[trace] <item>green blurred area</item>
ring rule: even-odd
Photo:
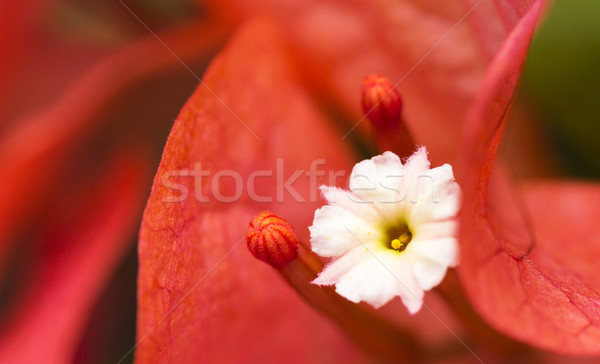
[[[536,107],[553,145],[566,163],[567,173],[574,177],[600,179],[600,22],[600,0],[556,0],[552,6],[544,22],[540,27],[533,41],[523,78],[522,96]]]

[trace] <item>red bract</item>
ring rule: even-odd
[[[246,16],[268,12],[292,45],[294,58],[302,75],[322,102],[333,105],[343,117],[345,132],[356,126],[357,130],[348,137],[369,134],[368,122],[357,123],[362,117],[360,98],[360,86],[366,76],[375,73],[384,75],[395,82],[401,81],[397,88],[404,101],[403,115],[417,142],[426,145],[432,156],[434,164],[454,160],[465,112],[479,86],[487,64],[514,23],[514,19],[503,24],[504,11],[500,12],[491,1],[454,1],[450,2],[388,1],[355,2],[343,1],[271,1],[237,1],[238,12]],[[218,3],[214,6],[222,8],[223,17],[232,17],[231,4]],[[506,10],[513,8],[505,4]]]
[[[350,151],[344,148],[291,70],[276,29],[261,21],[250,25],[237,35],[208,69],[203,82],[182,110],[171,131],[145,213],[140,235],[139,312],[137,362],[197,362],[260,361],[287,358],[295,363],[316,360],[357,360],[360,356],[328,321],[317,316],[262,263],[252,258],[244,245],[248,223],[259,209],[274,208],[296,226],[308,226],[319,201],[301,203],[286,192],[281,201],[278,196],[277,175],[257,177],[254,184],[234,203],[219,202],[237,194],[231,186],[231,177],[216,179],[215,174],[221,171],[236,171],[245,182],[251,173],[261,170],[277,170],[278,158],[284,162],[282,179],[286,180],[297,170],[309,170],[312,161],[322,157],[331,170],[347,169],[350,164]],[[293,186],[303,198],[309,199],[311,186],[307,178],[300,178]],[[259,197],[273,199],[273,204],[253,202],[247,194],[252,189]],[[196,167],[213,174],[202,179],[192,177]],[[183,195],[172,187],[172,183],[180,184],[189,191]],[[304,229],[298,235],[306,242],[307,233]],[[168,202],[181,198],[182,202]]]
[[[272,1],[256,5],[244,2],[235,21],[259,12],[268,13],[274,25],[263,19],[244,25],[223,52],[213,62],[200,85],[178,117],[169,137],[146,210],[140,235],[140,258],[137,362],[263,361],[360,360],[364,359],[330,323],[309,310],[269,267],[259,264],[243,249],[246,224],[260,211],[269,209],[293,223],[301,240],[307,242],[307,228],[318,203],[301,203],[317,190],[301,177],[292,185],[299,195],[281,193],[276,175],[278,157],[285,163],[283,182],[297,169],[310,170],[311,162],[324,157],[326,170],[348,169],[354,159],[349,141],[340,139],[360,120],[360,85],[364,76],[379,72],[397,81],[406,107],[405,119],[419,144],[428,146],[434,161],[452,161],[459,152],[466,165],[458,165],[465,188],[465,211],[463,215],[464,261],[460,274],[474,305],[489,317],[485,299],[499,285],[481,278],[479,250],[494,244],[476,244],[488,222],[481,213],[487,176],[495,150],[483,153],[500,141],[489,137],[507,111],[542,3],[508,1],[431,4],[410,2],[365,4],[342,2],[295,3]],[[322,111],[347,118],[341,132],[332,130],[333,123]],[[358,126],[350,138],[365,144],[366,121]],[[244,181],[255,181],[239,192],[232,181],[237,178],[222,171],[232,171]],[[260,170],[274,171],[270,176],[249,177]],[[457,143],[462,131],[466,130],[468,144]],[[473,109],[463,129],[468,107]],[[499,314],[492,322],[505,319]],[[415,333],[428,326],[422,323]]]
[[[84,181],[77,191],[73,188],[61,192],[64,196],[59,204],[51,207],[53,216],[45,221],[40,243],[34,256],[37,260],[33,272],[32,283],[19,300],[11,319],[3,330],[0,342],[0,363],[63,363],[71,361],[93,303],[115,265],[128,246],[124,243],[134,222],[141,197],[142,177],[145,171],[139,170],[147,161],[133,156],[128,160],[120,156],[109,162],[107,167],[101,166],[92,180]]]
[[[60,178],[62,168],[68,168],[76,150],[81,150],[92,133],[100,128],[100,123],[105,120],[99,117],[108,102],[124,89],[143,77],[161,70],[178,62],[168,51],[157,45],[154,38],[150,37],[124,48],[100,61],[86,73],[55,102],[41,112],[27,115],[21,119],[3,135],[0,141],[0,160],[5,178],[0,181],[0,189],[7,193],[0,207],[0,261],[13,232],[21,227],[22,222],[50,192],[49,187]],[[213,46],[223,36],[220,30],[213,31],[209,36],[196,36],[197,33],[208,34],[202,25],[195,24],[160,36],[166,41],[185,59],[195,54],[205,52],[205,47]],[[138,65],[139,58],[148,56],[153,61]]]
[[[598,280],[591,267],[591,262],[598,253],[597,225],[593,222],[600,190],[598,186],[572,184],[530,184],[522,191],[512,186],[506,176],[506,171],[499,167],[494,168],[494,160],[508,110],[527,49],[526,45],[532,34],[540,7],[539,2],[519,23],[492,65],[483,89],[473,107],[466,125],[467,134],[464,153],[466,163],[463,177],[464,205],[461,221],[462,263],[458,270],[462,281],[473,304],[486,319],[502,331],[534,345],[560,352],[575,354],[600,354],[600,300]]]
[[[164,84],[182,86],[182,82],[163,83],[162,89],[146,91],[151,78],[180,67],[179,62],[151,35],[119,50],[112,50],[102,57],[83,49],[66,48],[64,53],[52,46],[53,40],[38,36],[45,28],[38,23],[39,9],[17,9],[7,4],[0,17],[16,20],[5,22],[7,33],[2,33],[3,44],[11,53],[1,59],[2,98],[0,114],[4,117],[0,139],[0,161],[2,165],[0,216],[0,275],[3,281],[2,326],[0,345],[0,362],[39,363],[61,363],[73,361],[97,299],[107,281],[128,250],[141,213],[144,193],[150,183],[151,151],[155,148],[152,133],[161,128],[160,123],[173,101],[174,92]],[[186,63],[201,60],[224,38],[224,29],[200,23],[196,23],[158,33]],[[63,87],[36,77],[39,72],[53,80],[60,79],[60,83],[71,83],[64,93],[57,93]],[[156,94],[160,96],[162,109],[143,112]],[[5,298],[5,282],[10,280],[13,287]],[[62,60],[60,69],[51,68],[56,60]],[[93,65],[85,72],[78,70],[89,63]],[[68,57],[80,53],[84,61]],[[18,97],[23,90],[27,91],[27,98]],[[32,46],[33,39],[45,46]],[[89,363],[94,358],[83,358]]]

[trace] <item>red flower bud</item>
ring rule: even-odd
[[[264,211],[253,218],[249,225],[247,236],[247,246],[251,253],[257,258],[267,263],[276,268],[280,268],[296,258],[298,254],[298,242],[296,234],[291,224],[278,216],[268,211]]]
[[[383,128],[387,129],[396,126],[400,123],[403,103],[401,98],[391,82],[386,77],[375,74],[366,77],[363,82],[362,89],[362,105],[363,113],[374,123],[377,128]]]
[[[365,117],[368,117],[375,127],[377,144],[381,152],[386,151],[392,151],[402,158],[410,156],[416,148],[415,142],[402,117],[403,101],[391,82],[386,77],[375,74],[366,77],[363,82],[362,89],[362,106]]]

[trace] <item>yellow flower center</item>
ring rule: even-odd
[[[405,232],[407,233],[403,233],[399,238],[391,240],[391,247],[396,250],[399,250],[404,246],[409,243],[412,237],[409,232]]]
[[[407,246],[412,239],[412,234],[408,226],[405,222],[401,222],[398,224],[396,224],[387,229],[386,239],[386,246],[391,249],[401,252],[406,249]]]

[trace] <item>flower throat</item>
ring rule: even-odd
[[[393,250],[400,252],[404,251],[409,243],[412,239],[412,234],[408,226],[405,222],[401,222],[387,229],[385,241],[386,247]]]

